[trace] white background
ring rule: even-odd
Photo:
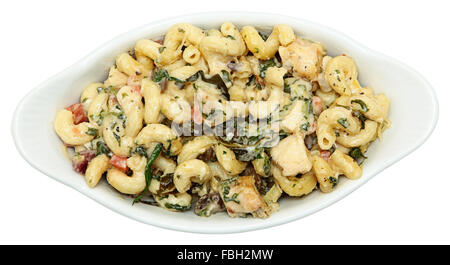
[[[450,104],[446,101],[450,95],[448,82],[450,74],[448,49],[450,40],[448,28],[450,24],[449,6],[445,6],[447,1],[308,1],[259,0],[255,1],[238,0],[176,1],[172,0],[152,1],[0,1],[0,73],[2,86],[0,110],[4,121],[0,135],[4,142],[1,153],[0,212],[0,243],[44,243],[167,244],[337,244],[392,243],[450,243],[450,186],[448,141]],[[70,188],[53,180],[29,166],[16,151],[10,132],[11,117],[18,102],[27,92],[49,77],[74,63],[94,49],[116,36],[136,27],[164,18],[188,13],[219,10],[262,11],[294,16],[320,23],[341,31],[365,45],[402,61],[421,72],[435,88],[440,101],[440,120],[430,139],[415,152],[384,171],[365,185],[342,200],[319,212],[298,221],[265,230],[229,235],[204,235],[171,231],[142,224],[117,214]]]

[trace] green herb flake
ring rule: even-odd
[[[170,157],[174,155],[171,153],[171,149],[173,140],[171,138],[169,141],[169,145],[165,153],[166,155],[166,156]]]
[[[224,70],[222,70],[221,73],[222,73],[222,77],[224,82],[231,82],[230,77],[228,71]]]
[[[126,118],[126,117],[122,111],[121,113],[117,114],[117,117],[121,120],[125,120]]]
[[[145,147],[146,146],[141,145],[137,147],[136,146],[135,153],[136,153],[141,156],[146,157],[148,157],[147,150]]]
[[[155,72],[153,77],[153,81],[158,83],[159,82],[163,80],[164,78],[168,78],[169,76],[167,70],[163,69],[160,70]]]
[[[199,73],[196,73],[185,80],[188,82],[195,82],[201,75]]]
[[[357,117],[360,121],[361,125],[361,129],[365,129],[365,121],[368,119],[359,111],[352,111],[352,114]]]
[[[351,100],[351,104],[355,103],[360,105],[361,108],[363,112],[367,112],[370,110],[367,107],[367,106],[364,101],[363,101],[359,99],[353,99],[355,100]]]
[[[191,206],[182,206],[178,204],[175,204],[167,203],[166,202],[165,207],[169,209],[173,209],[177,211],[185,211],[189,210]]]
[[[332,176],[329,176],[328,179],[332,185],[332,189],[333,188],[338,184],[338,179]]]
[[[121,137],[118,135],[113,131],[113,134],[115,138],[119,144],[120,147],[121,145]]]
[[[252,85],[254,82],[255,84],[256,77],[257,76],[253,75],[251,76],[250,76],[247,83],[246,82],[246,87],[248,87]]]
[[[230,191],[230,187],[226,185],[222,188],[224,202],[227,202],[232,201],[239,204],[240,202],[237,198],[239,194],[238,193],[234,193],[231,197],[228,197]]]
[[[311,123],[307,122],[301,125],[301,129],[304,131],[307,131],[309,129],[310,125],[310,124]]]
[[[149,158],[148,159],[145,169],[145,178],[146,184],[144,189],[139,196],[137,196],[133,202],[133,204],[139,201],[144,195],[145,191],[147,191],[150,183],[150,179],[153,178],[153,173],[152,175],[151,168],[152,164],[160,154],[162,150],[163,146],[163,144],[162,143],[158,143],[153,150]]]
[[[211,84],[215,85],[221,92],[224,97],[228,99],[230,98],[230,96],[228,92],[228,88],[224,81],[222,76],[220,74],[216,74],[211,77],[208,78],[202,70],[201,70],[196,73],[190,77],[185,80],[188,82],[193,82],[200,78],[205,82]]]
[[[345,118],[339,118],[337,122],[342,126],[345,128],[348,128],[349,126],[348,120]]]
[[[266,41],[267,41],[267,40],[269,36],[266,34],[259,32],[258,33],[263,40]]]
[[[262,90],[262,86],[261,85],[258,81],[256,84],[257,85],[255,85],[258,90]]]
[[[260,64],[259,71],[260,69],[260,77],[263,78],[265,77],[265,73],[268,68],[271,67],[276,66],[276,65],[273,59],[271,59],[266,61],[265,61],[261,63]]]
[[[103,154],[108,154],[110,151],[108,147],[107,147],[103,141],[98,141],[96,144],[96,154],[97,156]]]
[[[98,129],[90,127],[89,127],[86,133],[88,135],[90,135],[96,137],[98,134]]]
[[[153,174],[149,177],[152,179],[154,179],[158,181],[161,181],[161,176],[155,175],[157,174]]]
[[[305,102],[306,108],[306,112],[304,113],[308,114],[312,114],[313,112],[312,99],[310,98],[303,98],[303,101]],[[309,118],[305,116],[305,119]]]
[[[203,217],[208,217],[212,214],[208,211],[208,208],[206,207],[197,212],[194,213],[197,215]]]
[[[185,81],[179,79],[171,76],[169,76],[168,79],[170,81],[175,81],[177,85],[181,85],[184,84]]]
[[[353,147],[349,152],[349,156],[350,156],[359,164],[357,165],[361,165],[367,157],[365,156],[364,155],[361,150],[360,147]]]
[[[285,83],[284,84],[283,91],[286,93],[290,94],[291,92],[291,88],[289,84]]]
[[[235,40],[235,38],[233,36],[229,35],[228,35],[225,37],[233,40]]]

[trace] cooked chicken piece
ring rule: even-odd
[[[300,133],[296,133],[287,137],[279,142],[276,146],[272,148],[270,153],[273,161],[282,169],[282,174],[285,176],[294,176],[300,173],[305,173],[309,171],[312,167],[312,163],[309,156],[302,136]]]
[[[293,67],[293,68],[300,76],[308,79],[309,80],[314,80],[317,76],[319,72],[322,60],[325,53],[323,46],[319,43],[314,42],[297,37],[295,41],[286,47],[280,46],[279,51],[280,56],[285,67],[289,68]]]
[[[248,213],[255,214],[260,217],[266,217],[261,214],[267,208],[267,204],[265,203],[263,198],[257,189],[255,185],[255,181],[253,176],[239,176],[230,179],[221,181],[219,185],[219,192],[224,203],[228,213],[231,217],[244,216]]]

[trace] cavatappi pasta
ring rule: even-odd
[[[237,27],[228,21],[218,29],[202,29],[190,24],[178,24],[171,27],[163,38],[138,40],[134,48],[130,51],[117,55],[115,65],[111,67],[106,80],[87,85],[78,102],[58,112],[54,124],[56,133],[71,151],[74,171],[84,175],[88,187],[93,188],[104,178],[116,191],[133,197],[133,202],[152,204],[174,212],[186,211],[192,208],[198,216],[207,216],[219,212],[226,212],[232,217],[252,215],[263,219],[279,209],[278,200],[284,196],[299,197],[314,192],[331,192],[339,187],[339,176],[354,180],[360,178],[367,148],[391,125],[388,119],[389,103],[387,97],[359,84],[357,67],[353,59],[346,55],[329,57],[323,44],[300,37],[287,25],[274,25],[272,32],[261,32],[252,26]]]

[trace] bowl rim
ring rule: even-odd
[[[76,190],[100,204],[113,211],[126,216],[140,222],[167,229],[178,231],[195,233],[212,234],[237,233],[258,230],[276,226],[297,220],[307,216],[327,207],[342,199],[357,189],[384,170],[413,152],[422,145],[430,137],[436,126],[439,115],[439,105],[435,90],[427,80],[417,71],[403,63],[389,56],[369,48],[365,46],[341,32],[327,26],[314,22],[300,18],[279,14],[263,12],[227,11],[216,11],[210,12],[189,13],[184,15],[169,17],[153,21],[120,34],[97,47],[81,59],[63,70],[47,79],[31,90],[21,99],[14,112],[11,124],[11,131],[16,148],[22,157],[33,167],[42,173]],[[109,44],[108,43],[115,42],[132,33],[139,31],[148,27],[156,27],[160,24],[168,23],[172,21],[176,23],[182,21],[189,22],[192,18],[212,15],[223,18],[224,22],[229,15],[235,15],[258,17],[269,17],[275,19],[282,18],[286,20],[300,22],[309,26],[315,27],[332,34],[356,47],[399,67],[415,75],[423,83],[425,88],[430,92],[430,98],[433,104],[431,121],[427,131],[424,133],[422,138],[417,141],[415,145],[402,152],[393,160],[383,164],[369,177],[364,179],[360,179],[356,185],[341,194],[341,196],[331,200],[327,200],[319,205],[304,212],[283,217],[275,220],[267,219],[263,222],[255,222],[251,225],[247,225],[240,228],[233,227],[231,228],[222,227],[220,230],[211,228],[199,227],[189,227],[177,224],[157,222],[152,222],[144,218],[121,211],[120,208],[111,207],[107,200],[103,199],[99,196],[95,197],[75,186],[70,185],[33,161],[33,157],[25,153],[18,135],[18,128],[20,124],[19,115],[24,107],[26,102],[35,92],[66,72],[77,66],[82,64]]]

